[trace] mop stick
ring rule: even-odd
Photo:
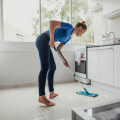
[[[64,64],[65,62],[65,61],[58,51],[55,47],[54,45],[54,50],[55,50],[62,61]],[[76,76],[75,73],[73,73],[69,65],[69,69],[73,76],[75,77],[79,77],[80,76]],[[89,93],[86,89],[82,84],[80,81],[79,82],[82,87],[86,92],[88,95]]]
[[[74,78],[76,77],[83,78],[79,76],[78,76],[74,73],[72,71],[69,66],[69,69],[74,77]],[[79,79],[79,82],[82,87],[86,92],[88,94],[89,93],[80,81]]]

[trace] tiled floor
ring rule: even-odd
[[[40,104],[37,102],[38,96],[38,90],[37,86],[31,87],[17,88],[2,90],[0,90],[0,120],[71,120],[71,109],[77,107],[83,107],[87,105],[90,106],[88,105],[98,104],[103,102],[120,98],[120,94],[119,94],[114,91],[115,92],[111,92],[108,90],[103,89],[101,86],[90,85],[85,86],[89,92],[97,93],[100,95],[99,96],[95,98],[79,95],[78,95],[74,93],[78,90],[82,90],[78,82],[71,82],[73,83],[57,84],[55,86],[55,90],[58,94],[59,92],[59,96],[52,100],[57,104],[53,107],[45,107],[45,106]],[[46,86],[46,93],[48,97],[48,89]]]

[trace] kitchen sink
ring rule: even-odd
[[[113,44],[120,43],[120,38],[111,38],[107,39],[104,39],[103,42],[104,45],[109,44]]]

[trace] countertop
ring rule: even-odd
[[[120,45],[120,43],[114,43],[116,44],[112,44],[100,45],[93,45],[87,46],[87,48],[91,48],[98,47],[111,46],[116,45]]]

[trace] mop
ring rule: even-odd
[[[75,93],[82,95],[92,97],[97,97],[99,95],[97,94],[88,92],[86,88],[84,87],[80,81],[79,82],[80,84],[84,90],[85,91],[78,91]],[[65,62],[63,58],[59,52],[57,50],[55,46],[54,45],[54,50],[55,50],[62,61],[64,64]],[[69,69],[72,74],[74,77],[77,77],[82,78],[78,76],[74,73],[72,71],[69,65]]]

